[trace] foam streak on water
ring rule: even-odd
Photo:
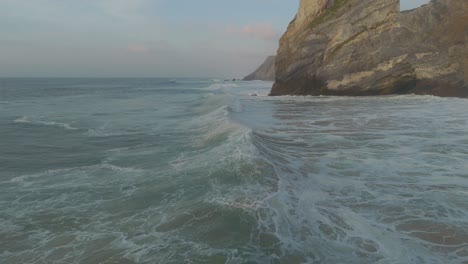
[[[426,96],[350,97],[267,97],[271,82],[223,82],[216,80],[170,79],[4,79],[0,83],[1,109],[0,119],[0,263],[216,263],[468,263],[468,105],[466,100]]]

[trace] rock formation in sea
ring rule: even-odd
[[[275,56],[269,56],[259,68],[255,71],[249,75],[244,78],[243,80],[249,81],[250,80],[255,80],[274,81],[275,79]]]
[[[429,3],[413,10],[400,12],[400,0],[301,0],[298,13],[281,39],[276,61],[276,80],[270,95],[354,95],[423,94],[442,96],[468,97],[468,0],[433,0]]]

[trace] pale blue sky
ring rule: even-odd
[[[205,77],[241,77],[253,70],[267,56],[275,53],[278,45],[278,39],[296,12],[299,1],[271,0],[242,0],[232,1],[210,0],[37,0],[0,0],[0,77]],[[429,0],[402,0],[402,8],[414,7]]]

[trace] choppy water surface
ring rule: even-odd
[[[2,79],[0,87],[0,263],[278,263],[468,263],[468,100],[440,98],[427,96],[351,97],[266,97],[271,83],[257,82],[224,83],[215,80],[115,79]]]

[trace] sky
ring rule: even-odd
[[[189,77],[232,78],[243,77],[255,69],[267,56],[275,54],[278,44],[278,40],[297,11],[299,1],[283,0],[238,0],[234,1],[218,0],[0,0],[0,77]],[[414,8],[430,0],[402,0],[402,9]]]

